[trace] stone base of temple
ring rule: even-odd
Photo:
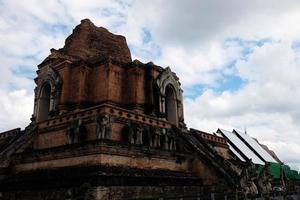
[[[146,170],[133,168],[129,168],[102,166],[85,167],[81,167],[33,171],[5,177],[0,186],[0,200],[57,200],[68,199],[72,200],[87,199],[91,200],[146,199],[173,198],[180,196],[196,196],[206,191],[202,185],[201,180],[188,173],[150,169]]]
[[[269,199],[276,200],[283,200],[287,199],[292,200],[296,200],[300,199],[300,195],[296,193],[280,195],[274,194],[263,195],[261,194],[254,196],[248,196],[240,192],[238,193],[219,193],[210,191],[211,188],[206,188],[199,186],[102,186],[92,187],[89,183],[85,183],[80,186],[73,188],[48,189],[40,190],[29,190],[9,191],[0,193],[0,199],[3,200],[155,200],[196,200],[200,199],[213,200],[246,200],[250,199],[261,200]]]

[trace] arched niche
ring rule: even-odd
[[[177,104],[177,100],[175,90],[171,84],[169,84],[168,86],[167,84],[165,95],[165,108],[166,118],[169,122],[173,124],[178,125],[178,117]]]
[[[174,74],[168,66],[157,78],[155,82],[155,87],[158,94],[157,96],[156,105],[157,110],[159,111],[158,114],[161,118],[165,118],[168,121],[177,126],[179,125],[179,122],[183,122],[183,114],[182,95],[182,91],[180,87],[180,84],[177,79],[176,79]]]
[[[34,114],[34,118],[38,121],[42,121],[47,119],[51,116],[52,116],[56,113],[57,109],[58,102],[61,91],[62,80],[61,79],[58,73],[50,67],[49,67],[45,76],[41,77],[43,81],[39,81],[36,83],[38,83],[37,87],[35,90],[35,99]]]
[[[51,87],[49,83],[47,83],[43,85],[41,89],[39,99],[37,113],[37,117],[38,121],[42,121],[48,119],[50,111],[51,95]]]

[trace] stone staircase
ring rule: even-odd
[[[31,124],[24,129],[26,130],[21,131],[17,134],[10,136],[0,141],[0,167],[2,167],[1,165],[5,163],[4,161],[8,160],[12,154],[13,154],[24,144],[30,139],[33,137],[36,132],[36,127],[38,127],[34,124]]]
[[[240,175],[233,166],[233,164],[226,160],[217,153],[214,148],[210,145],[202,138],[195,133],[191,132],[184,132],[180,129],[175,126],[172,126],[172,128],[180,138],[188,144],[190,148],[192,148],[195,153],[195,155],[206,162],[210,164],[215,168],[217,172],[223,176],[229,184],[235,188],[237,188],[240,186],[239,181],[239,177]]]

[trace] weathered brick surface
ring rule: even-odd
[[[124,36],[116,35],[111,33],[106,29],[102,27],[96,27],[90,20],[86,19],[81,21],[81,24],[75,27],[72,34],[67,38],[65,42],[65,46],[61,49],[57,50],[52,49],[52,53],[45,61],[50,59],[67,58],[76,60],[80,59],[81,60],[93,62],[104,59],[111,58],[119,62],[127,63],[131,61],[131,55]]]
[[[53,132],[46,134],[39,134],[36,140],[35,139],[34,148],[36,149],[53,148],[53,147],[66,145],[67,141],[65,132],[67,131],[63,130],[60,130],[58,131]]]
[[[63,82],[59,98],[58,110],[63,110],[70,111],[76,108],[81,108],[98,105],[104,102],[110,102],[125,108],[134,108],[137,106],[145,105],[150,103],[146,96],[152,95],[146,85],[146,79],[155,79],[157,75],[157,68],[151,68],[151,74],[146,74],[146,68],[151,66],[145,66],[141,62],[139,67],[134,64],[124,67],[108,62],[91,67],[87,64],[81,65],[76,65],[72,63],[62,63],[62,65],[52,67],[58,72]],[[43,81],[48,69],[47,65],[39,70],[37,81],[37,85],[41,87],[43,85]]]
[[[200,160],[196,160],[191,163],[190,164],[190,170],[196,174],[197,174],[198,177],[201,177],[202,180],[205,185],[212,185],[217,183],[218,181],[218,177],[214,169],[204,163]]]

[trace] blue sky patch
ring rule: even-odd
[[[33,79],[35,78],[36,74],[32,69],[32,67],[20,66],[17,68],[12,70],[12,73],[17,76],[24,77],[25,77],[32,80]]]
[[[146,28],[142,28],[143,36],[143,43],[148,43],[152,41],[152,37],[150,31],[147,29]]]
[[[233,47],[238,46],[242,48],[240,57],[239,59],[243,60],[247,60],[250,54],[252,54],[255,47],[261,47],[267,43],[271,43],[274,41],[270,38],[265,38],[254,40],[248,40],[237,37],[233,37],[225,40],[223,44],[223,48],[226,49]]]
[[[128,7],[132,6],[132,5],[134,2],[134,0],[114,0],[123,7]]]
[[[242,80],[239,76],[235,75],[225,75],[222,80],[220,80],[218,85],[217,86],[214,90],[217,92],[232,91],[236,91],[240,89],[245,83],[246,85],[246,81]]]
[[[265,38],[254,40],[250,40],[244,39],[237,37],[233,37],[225,40],[224,46],[225,48],[233,44],[245,47],[251,47],[256,46],[261,47],[266,43],[270,43],[274,41],[270,38]]]
[[[161,55],[161,50],[160,46],[153,42],[152,36],[150,31],[146,28],[142,28],[141,32],[142,36],[142,42],[144,45],[140,47],[133,45],[129,45],[130,50],[133,55],[133,57],[137,57],[142,58],[148,61],[148,60],[152,60],[153,61],[160,57]]]
[[[226,91],[236,91],[240,89],[245,83],[246,85],[246,81],[241,78],[238,74],[237,70],[236,69],[236,64],[238,60],[239,59],[235,59],[230,61],[225,65],[223,70],[219,70],[214,72],[215,73],[219,73],[220,78],[218,78],[217,83],[210,89],[213,89],[215,92],[220,93]],[[247,54],[252,52],[246,52],[242,51],[242,54]],[[238,58],[241,59],[243,58]]]
[[[47,23],[37,18],[35,18],[36,24],[38,24],[38,28],[45,34],[49,35],[56,36],[60,34],[67,35],[71,34],[71,30],[69,26],[62,24],[55,24]]]
[[[196,84],[198,85],[194,85],[190,87],[184,87],[183,90],[184,90],[183,95],[184,98],[195,99],[203,93],[206,87],[205,85],[201,84]]]
[[[294,51],[299,52],[300,52],[300,40],[298,40],[294,41],[291,45],[291,47]]]
[[[131,45],[130,44],[128,45],[133,58],[140,58],[146,61],[146,62],[153,61],[157,60],[161,55],[161,50],[159,46],[155,44],[151,44],[150,47],[142,48],[141,48],[137,46]]]

